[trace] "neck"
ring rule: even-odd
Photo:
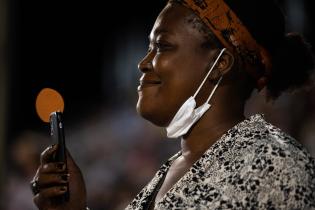
[[[227,88],[219,88],[215,95],[219,95],[221,97],[214,97],[212,105],[202,118],[196,123],[186,135],[182,137],[181,142],[181,148],[183,157],[189,162],[193,163],[201,157],[207,149],[217,141],[225,133],[231,128],[238,123],[244,120],[244,102],[241,102],[237,94],[226,94],[231,92],[231,90],[227,90]]]

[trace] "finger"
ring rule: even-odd
[[[52,145],[50,146],[44,150],[41,154],[40,159],[41,164],[44,164],[52,161],[55,153],[56,153],[57,147],[59,146],[55,145]]]
[[[57,162],[55,163],[47,163],[41,166],[39,170],[40,170],[40,173],[62,173],[66,171],[66,167],[65,163],[61,162]]]
[[[61,195],[62,195],[67,192],[67,187],[65,186],[57,186],[59,187],[54,187],[43,189],[42,188],[41,192],[34,196],[33,200],[36,205],[39,206],[43,203],[46,203],[47,201],[47,199],[57,197]]]
[[[69,174],[41,174],[43,175],[39,176],[37,181],[40,189],[41,190],[48,187],[59,185],[64,185],[69,182]]]

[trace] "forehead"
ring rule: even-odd
[[[161,33],[167,33],[171,34],[180,33],[191,33],[194,32],[190,30],[193,28],[188,26],[190,25],[185,21],[185,18],[191,14],[193,13],[187,8],[179,4],[175,3],[168,3],[165,7],[161,12],[157,18],[150,34],[150,38],[152,38],[157,35]]]

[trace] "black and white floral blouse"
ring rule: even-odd
[[[155,209],[161,210],[172,209],[238,209],[242,210],[247,209],[311,209],[315,207],[315,161],[303,147],[302,145],[279,129],[268,123],[263,119],[262,115],[255,115],[235,126],[226,133],[213,145],[204,154],[191,168],[166,194],[159,202],[155,204]],[[169,159],[159,170],[150,182],[136,197],[127,207],[126,210],[135,209],[139,210],[148,209],[164,178],[173,161],[182,154],[179,152]]]

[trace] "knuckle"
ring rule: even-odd
[[[62,183],[60,176],[61,175],[55,174],[46,174],[42,176],[41,176],[39,180],[39,184],[43,187],[58,185],[58,184]]]
[[[41,165],[40,170],[41,173],[46,173],[52,171],[51,166],[49,164],[45,163]]]
[[[42,158],[47,156],[52,153],[53,153],[54,150],[55,152],[56,146],[54,145],[52,145],[48,147],[41,153],[41,156]]]
[[[47,153],[45,149],[40,155],[40,159],[41,163],[43,163],[47,155]]]
[[[45,170],[43,167],[43,165],[40,165],[38,169],[36,174],[38,175],[42,174]]]
[[[54,163],[43,163],[40,168],[40,172],[43,173],[51,173],[56,172],[57,174],[58,170],[58,169]]]
[[[50,147],[47,148],[42,152],[40,156],[42,157],[46,157],[44,156],[47,155],[48,151],[49,153]]]

